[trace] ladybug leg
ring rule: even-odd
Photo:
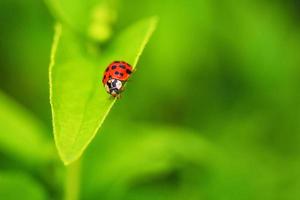
[[[133,68],[135,69],[132,69],[131,74],[136,72],[137,70],[137,68]]]
[[[137,70],[137,68],[134,68],[131,73],[132,74],[136,72]],[[131,82],[131,78],[133,77],[130,77],[127,81],[127,82]]]
[[[117,99],[121,99],[122,97],[121,93],[120,95],[119,93],[116,97]]]
[[[110,95],[109,99],[112,100],[116,99],[120,99],[121,97],[121,95],[119,94],[115,95]]]
[[[128,82],[132,82],[133,78],[132,80],[132,76],[131,78],[130,76],[128,80],[126,80],[126,84]]]
[[[125,89],[126,85],[122,86],[122,88],[120,88],[120,92],[123,92]]]

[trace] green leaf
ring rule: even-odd
[[[107,40],[111,36],[112,32],[112,26],[116,20],[117,16],[116,6],[118,0],[84,0],[86,1],[78,0],[46,0],[46,2],[53,15],[61,22],[71,27],[71,29],[88,36],[96,40],[101,42]]]
[[[0,199],[13,200],[19,199],[26,200],[38,200],[47,199],[45,190],[37,182],[27,175],[19,172],[0,172]]]
[[[55,140],[58,151],[61,158],[65,164],[69,164],[79,158],[85,149],[94,137],[115,102],[106,92],[101,82],[103,72],[107,65],[115,60],[124,60],[131,64],[135,67],[144,48],[156,26],[156,18],[151,18],[137,23],[128,28],[116,38],[102,54],[98,55],[93,50],[91,44],[76,35],[63,25],[56,26],[56,33],[52,52],[50,68],[50,98],[52,109],[53,123]]]
[[[159,189],[169,196],[174,195],[171,199],[184,199],[179,194],[183,192],[186,194],[192,194],[199,190],[192,185],[186,187],[191,180],[183,176],[188,173],[194,168],[196,172],[192,175],[194,179],[199,178],[197,173],[201,174],[201,179],[203,179],[203,173],[209,165],[215,153],[215,147],[198,133],[177,127],[159,126],[152,124],[127,123],[122,119],[122,125],[127,127],[125,130],[120,130],[120,128],[106,124],[103,128],[111,133],[96,138],[95,141],[87,151],[83,161],[83,170],[86,176],[82,177],[83,187],[83,199],[93,199],[97,197],[105,199],[128,199],[123,196],[129,188],[133,188],[134,193],[136,194],[138,185],[150,187],[149,183],[158,186],[164,178],[175,172],[180,177],[172,176],[172,181],[164,182],[164,187]],[[159,192],[151,188],[147,196],[152,195],[153,190],[155,195],[151,199],[158,199]],[[176,188],[167,187],[176,183]],[[183,187],[189,191],[182,191]]]
[[[28,164],[40,164],[47,161],[51,160],[52,147],[50,144],[50,140],[48,140],[44,137],[49,133],[45,127],[34,117],[26,110],[16,103],[0,92],[0,133],[0,151],[14,158],[22,161]]]

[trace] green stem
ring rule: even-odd
[[[80,160],[78,160],[68,166],[67,167],[65,185],[65,200],[77,200],[79,199],[80,185]]]

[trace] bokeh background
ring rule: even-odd
[[[123,96],[113,108],[96,138],[89,147],[83,159],[81,176],[80,199],[131,200],[254,200],[300,200],[300,81],[299,77],[300,55],[299,0],[248,0],[244,1],[232,0],[124,0],[117,3],[117,20],[113,27],[113,34],[120,32],[123,28],[142,18],[157,15],[160,19],[158,27],[143,54],[138,65],[138,69],[128,86]],[[0,0],[0,70],[1,108],[13,101],[14,106],[41,124],[44,131],[39,134],[54,146],[52,131],[48,89],[48,67],[55,20],[46,3],[41,0]],[[0,144],[0,199],[62,199],[64,191],[64,167],[57,158],[46,164],[32,164],[30,156],[21,159],[19,155],[13,151],[7,151],[7,145],[3,140]],[[0,113],[0,126],[1,141],[7,135],[13,134],[5,124],[8,117],[18,121],[18,116],[11,116],[13,111],[1,109]],[[32,120],[27,123],[14,124],[21,130],[27,128]]]

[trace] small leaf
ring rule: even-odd
[[[86,1],[78,0],[46,0],[46,2],[53,15],[61,22],[65,24],[72,29],[82,34],[86,35],[95,40],[100,42],[105,41],[111,36],[112,31],[112,27],[111,27],[116,20],[117,16],[116,6],[117,4],[117,0],[84,0]]]
[[[136,66],[138,59],[155,28],[156,22],[156,18],[152,18],[137,23],[127,29],[115,39],[112,43],[100,56],[93,53],[86,47],[91,45],[69,30],[63,25],[56,26],[56,34],[53,46],[50,68],[50,98],[52,110],[54,133],[57,148],[60,156],[64,163],[68,164],[79,158],[85,149],[94,137],[115,102],[106,92],[101,82],[102,77],[104,70],[109,63],[115,60],[123,60],[129,63],[134,67]]]
[[[13,199],[32,200],[39,200],[48,199],[46,195],[46,193],[43,187],[38,183],[30,177],[28,175],[18,172],[0,172],[0,199],[15,200]]]
[[[28,164],[40,164],[49,160],[51,157],[52,146],[50,144],[50,140],[48,141],[45,137],[48,133],[46,128],[36,119],[23,108],[0,92],[0,133],[0,151],[5,154],[7,154],[12,157],[20,160]]]

